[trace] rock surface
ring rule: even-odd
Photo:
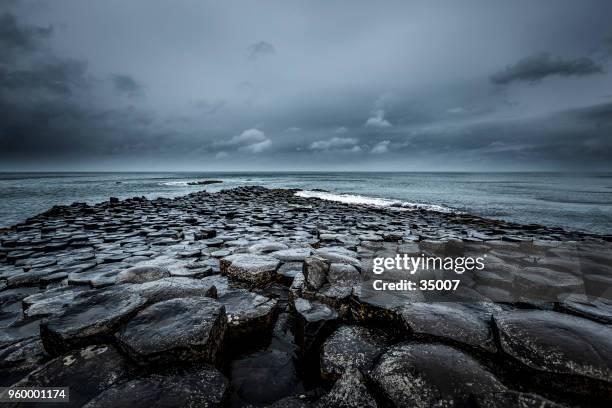
[[[495,376],[473,358],[458,350],[448,346],[437,344],[400,344],[389,349],[380,359],[370,375],[371,379],[390,402],[397,406],[425,407],[440,406],[467,406],[474,395],[489,393],[502,392],[507,390]]]
[[[132,359],[140,364],[170,364],[182,361],[186,362],[201,361],[212,364],[220,363],[227,326],[227,319],[224,306],[213,299],[205,298],[182,298],[168,300],[154,304],[141,311],[116,333],[116,339],[121,349],[125,351]]]
[[[201,407],[224,407],[228,397],[228,383],[221,373],[213,368],[205,368],[191,372],[161,375],[155,374],[114,385],[104,391],[86,404],[83,408],[108,408],[123,407],[142,408],[159,407],[163,408],[180,407],[192,408]]]
[[[265,255],[240,254],[235,254],[222,259],[220,264],[222,273],[227,275],[232,278],[258,285],[261,285],[272,281],[280,263],[279,259]]]
[[[586,319],[548,311],[516,311],[496,314],[493,319],[499,335],[501,345],[504,352],[530,367],[540,370],[555,373],[578,375],[612,383],[612,328]]]
[[[164,379],[151,380],[151,375],[187,380],[212,355],[226,357],[231,405],[312,406],[333,397],[331,404],[350,404],[365,389],[380,405],[419,398],[422,405],[549,406],[606,406],[611,397],[609,345],[612,248],[609,238],[535,225],[526,226],[456,213],[443,213],[397,207],[376,208],[296,196],[294,190],[242,187],[211,193],[200,191],[180,197],[115,199],[92,205],[80,203],[57,207],[0,232],[0,379],[6,384],[32,376],[59,355],[74,355],[85,343],[107,348],[119,329],[134,328],[129,342],[144,349],[142,354],[119,347],[108,361],[139,361],[141,365],[120,375],[97,360],[82,370],[55,369],[53,376],[69,384],[79,384],[86,371],[111,373],[118,381],[102,382],[118,393],[122,384],[140,386],[143,401],[152,391],[144,390],[151,385],[163,389]],[[373,258],[397,256],[486,256],[485,270],[460,274],[438,270],[420,271],[415,279],[460,279],[456,291],[420,290],[373,290],[375,279],[391,285],[406,277],[406,271],[388,270],[381,275],[372,274]],[[377,342],[359,334],[335,335],[336,327],[359,327],[382,336],[413,351],[402,354],[411,364],[397,362],[395,377],[378,376],[400,385],[394,391],[374,382],[367,369],[390,361],[389,351],[370,360]],[[225,306],[231,319],[227,332],[210,334],[216,344],[226,343],[224,349],[191,347],[186,335],[219,311],[214,306],[204,319],[205,307],[186,306],[199,302]],[[426,393],[402,394],[415,378]],[[91,387],[79,401],[88,402],[104,391]],[[348,367],[363,364],[366,382]],[[512,316],[534,312],[534,321]],[[146,322],[135,317],[152,307]],[[499,390],[497,376],[508,387]],[[235,336],[245,341],[221,341]]]
[[[321,352],[321,373],[324,378],[337,379],[347,370],[353,366],[360,370],[368,370],[376,358],[384,352],[390,341],[388,337],[381,331],[374,329],[369,329],[359,326],[341,326],[330,336],[324,342]]]
[[[132,316],[145,305],[145,299],[137,294],[131,292],[125,288],[118,287],[107,290],[83,292],[76,295],[71,304],[58,315],[54,316],[42,322],[40,327],[42,340],[46,350],[52,355],[56,355],[74,348],[78,348],[85,345],[99,343],[109,338],[118,327]]]

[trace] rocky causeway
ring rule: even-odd
[[[521,225],[463,214],[356,205],[296,196],[294,190],[243,187],[212,193],[203,191],[172,199],[113,199],[94,205],[79,203],[57,207],[0,232],[0,387],[70,387],[70,407],[187,407],[246,406],[306,407],[609,407],[612,399],[612,239],[537,225]],[[372,258],[396,254],[451,256],[487,256],[484,270],[461,274],[459,287],[452,291],[373,291],[372,279],[400,279],[398,270],[376,277],[371,272]],[[424,271],[426,279],[459,279],[444,271]]]

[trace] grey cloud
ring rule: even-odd
[[[518,0],[501,5],[479,0],[460,5],[428,3],[419,8],[402,1],[389,1],[384,6],[363,0],[354,0],[350,9],[327,2],[309,2],[299,7],[290,2],[278,2],[272,12],[252,3],[195,1],[172,13],[156,2],[133,0],[143,13],[137,17],[107,2],[92,2],[85,8],[76,6],[81,0],[41,1],[16,4],[0,33],[5,58],[0,60],[0,169],[34,168],[47,160],[79,170],[113,159],[113,170],[131,169],[252,170],[331,169],[378,170],[499,169],[611,168],[612,109],[600,102],[612,84],[612,76],[594,74],[609,69],[612,60],[586,53],[610,34],[608,17],[612,12],[610,0],[592,0],[588,8],[572,0],[556,0],[554,19],[550,14],[551,3]],[[522,81],[531,82],[554,75],[581,77],[572,81],[548,81],[537,87],[491,87],[491,82],[503,85]],[[520,61],[535,49],[554,50],[553,56],[591,56],[587,59],[554,58],[548,55]],[[112,33],[98,20],[103,16],[113,21]],[[467,17],[478,22],[471,30],[464,30]],[[159,19],[164,19],[172,30],[159,30]],[[140,89],[141,98],[124,98]],[[317,27],[305,37],[302,27]],[[504,70],[496,72],[508,62],[518,62]],[[112,75],[131,74],[120,80]],[[530,18],[524,18],[528,3]]]
[[[383,154],[388,152],[389,150],[390,141],[389,140],[385,140],[378,143],[372,148],[371,152],[375,154]]]
[[[45,90],[56,94],[65,95],[69,95],[76,89],[81,89],[86,87],[90,84],[90,80],[86,77],[87,65],[85,62],[72,59],[65,59],[32,66],[30,69],[14,70],[10,70],[0,67],[0,90],[23,91]]]
[[[122,74],[115,74],[111,76],[113,84],[115,90],[121,93],[127,94],[129,96],[137,96],[141,94],[143,90],[142,85],[138,82],[132,77],[128,75]]]
[[[274,46],[268,42],[264,41],[260,41],[250,45],[247,49],[249,59],[256,60],[262,57],[273,54],[277,51]]]
[[[392,126],[389,121],[385,119],[385,111],[381,110],[377,110],[372,112],[372,116],[365,122],[365,127],[378,128],[387,128]]]
[[[356,138],[349,138],[333,137],[328,140],[318,140],[311,143],[308,148],[315,151],[337,151],[354,152],[358,152],[362,149],[357,145],[358,141]]]
[[[567,77],[572,76],[584,76],[603,73],[603,68],[589,58],[585,57],[568,60],[563,59],[559,57],[554,58],[548,53],[539,53],[519,60],[516,64],[509,66],[489,77],[494,84],[505,85],[515,81],[525,81],[533,83],[540,81],[546,77],[555,75]]]
[[[14,57],[16,53],[24,51],[31,51],[37,49],[40,44],[40,40],[48,38],[51,36],[53,30],[52,26],[46,27],[27,26],[19,23],[16,17],[12,13],[5,12],[0,17],[0,61],[4,61]]]
[[[265,133],[258,129],[252,128],[244,131],[240,134],[233,137],[229,140],[228,145],[238,146],[239,150],[254,153],[260,153],[270,148],[271,144],[271,140],[265,136]]]

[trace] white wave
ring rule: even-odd
[[[329,201],[341,202],[343,203],[365,205],[369,206],[391,208],[401,210],[417,210],[422,209],[432,211],[447,213],[457,212],[449,208],[442,206],[433,204],[413,203],[404,201],[373,197],[349,194],[336,194],[328,192],[307,190],[302,190],[295,193],[296,196],[308,198],[316,198]]]
[[[191,185],[188,183],[196,183],[200,181],[204,181],[205,180],[194,179],[190,179],[192,180],[172,181],[158,183],[161,185],[170,186],[177,186],[202,187],[202,185],[191,184]]]

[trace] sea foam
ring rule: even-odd
[[[420,209],[445,213],[459,213],[447,207],[433,204],[415,203],[398,200],[389,199],[377,197],[372,197],[350,194],[339,194],[323,191],[301,190],[294,195],[307,198],[318,198],[323,200],[339,202],[350,204],[355,204],[396,209],[401,210],[418,210]]]

